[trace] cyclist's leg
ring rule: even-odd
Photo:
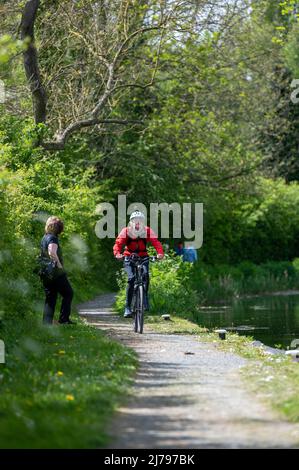
[[[126,303],[125,308],[130,310],[134,290],[134,286],[135,278],[133,266],[131,262],[130,261],[125,259],[124,262],[124,270],[126,271],[128,278],[128,280],[126,292]]]
[[[145,263],[144,264],[144,273],[145,285],[144,294],[145,292],[144,298],[144,302],[145,310],[149,310],[149,293],[148,295],[149,288],[149,284],[150,280],[149,275],[149,261]]]
[[[144,286],[140,285],[138,288],[139,292],[138,293],[137,312],[137,314],[136,316],[138,317],[137,322],[138,320],[137,330],[139,333],[143,333],[144,315]]]

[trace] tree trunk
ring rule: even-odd
[[[46,122],[46,111],[47,99],[46,92],[42,84],[38,63],[37,51],[35,46],[34,33],[34,26],[37,13],[40,4],[40,0],[29,0],[24,7],[21,24],[21,39],[27,41],[27,47],[23,55],[24,57],[24,64],[26,76],[29,84],[33,99],[33,104],[35,120],[36,124]]]

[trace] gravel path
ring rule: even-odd
[[[133,334],[131,320],[123,320],[113,313],[114,294],[105,294],[92,301],[79,306],[79,313],[91,324],[104,330],[110,335],[127,346],[134,348],[138,354],[140,363],[132,393],[123,407],[119,409],[109,429],[109,434],[113,437],[111,449],[143,449],[175,448],[179,449],[202,448],[299,448],[299,427],[284,420],[269,409],[244,387],[240,377],[240,368],[246,364],[246,360],[235,355],[217,350],[213,344],[204,343],[192,336],[155,334],[145,325],[144,335]]]

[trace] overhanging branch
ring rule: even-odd
[[[52,141],[48,141],[42,142],[42,146],[47,150],[63,150],[67,141],[69,136],[76,131],[87,127],[91,127],[100,124],[116,124],[120,125],[135,124],[141,124],[141,121],[126,120],[110,119],[100,119],[92,118],[78,121],[71,124],[61,133],[57,135],[56,140]]]

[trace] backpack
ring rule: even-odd
[[[36,274],[42,279],[51,280],[49,281],[54,280],[57,276],[57,270],[58,270],[56,261],[50,259],[40,254],[36,259],[36,263],[35,261],[36,266],[33,271]]]

